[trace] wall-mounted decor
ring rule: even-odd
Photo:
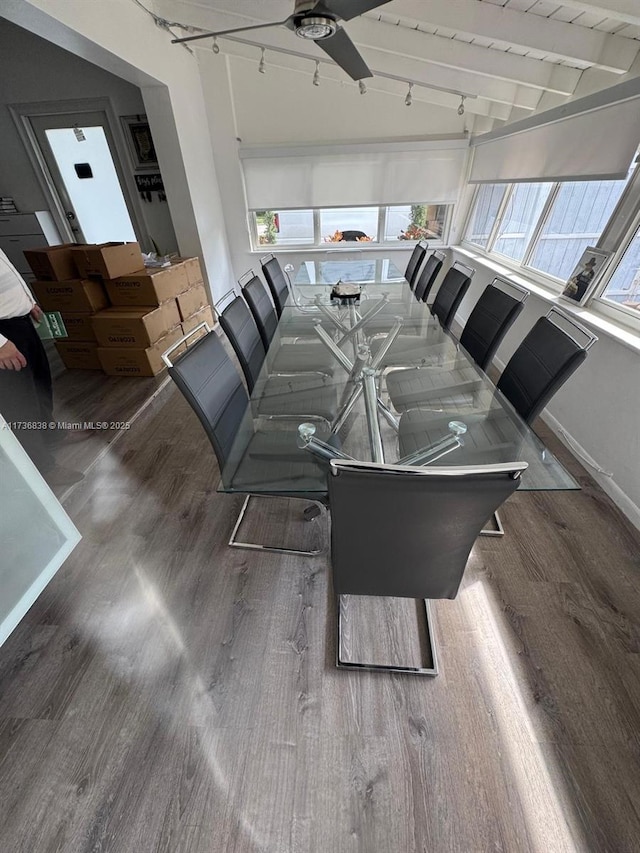
[[[121,119],[135,170],[158,170],[158,165],[156,153],[148,122],[145,115],[134,115],[130,116],[122,116]]]
[[[579,305],[583,306],[593,292],[605,269],[612,254],[611,252],[587,246],[568,280],[562,294],[563,297]]]

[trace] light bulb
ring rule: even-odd
[[[412,93],[413,83],[409,83],[409,86],[407,94],[405,98],[405,105],[409,107],[410,106],[412,105]]]
[[[464,115],[465,111],[464,103],[465,99],[465,95],[461,95],[461,102],[457,110],[458,115],[460,116]]]
[[[313,85],[317,87],[318,86],[320,85],[320,79],[319,62],[320,61],[316,60],[316,64],[315,71],[313,77]]]
[[[365,95],[367,92],[367,88],[363,80],[360,80],[358,83],[359,87],[359,91],[361,95]]]
[[[259,73],[263,74],[266,73],[265,60],[265,49],[261,47],[261,56],[258,68]]]
[[[212,50],[214,54],[218,54],[220,52],[220,48],[217,42],[217,37],[214,36],[212,46]]]

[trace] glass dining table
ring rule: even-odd
[[[334,260],[302,263],[251,397],[249,409],[222,472],[220,490],[311,497],[326,495],[328,461],[337,457],[395,465],[471,466],[520,461],[529,463],[519,483],[519,490],[578,489],[577,483],[450,334],[443,330],[426,305],[416,300],[400,271],[391,260]],[[394,385],[413,402],[396,410],[386,388],[390,372],[395,374]],[[294,369],[277,370],[277,362],[286,351]],[[411,392],[417,386],[420,390],[419,400]]]

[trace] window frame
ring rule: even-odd
[[[385,239],[386,228],[389,208],[404,206],[397,204],[387,205],[354,205],[350,207],[342,206],[318,208],[286,208],[286,210],[311,210],[313,214],[313,223],[314,237],[313,242],[294,244],[259,244],[257,216],[260,211],[248,210],[249,232],[253,252],[263,252],[270,249],[280,252],[299,252],[323,250],[351,251],[355,249],[367,251],[395,248],[413,248],[420,240]],[[377,209],[377,233],[370,242],[356,243],[329,243],[324,241],[321,229],[321,210],[351,210],[355,207],[363,207]],[[409,203],[405,206],[417,205],[446,207],[446,211],[441,238],[427,238],[430,245],[437,247],[447,246],[451,226],[454,217],[456,205],[452,203],[446,204],[420,201]]]
[[[635,332],[640,331],[640,311],[607,300],[604,295],[610,280],[636,235],[640,235],[640,165],[634,169],[596,243],[597,248],[613,249],[613,254],[606,271],[593,294],[582,308],[593,312],[622,327]],[[494,248],[504,216],[516,184],[508,183],[485,248],[469,240],[467,236],[472,222],[479,193],[483,184],[478,184],[475,188],[464,223],[461,245],[469,250],[493,259],[519,275],[527,276],[547,289],[556,297],[563,292],[565,280],[531,266],[531,261],[544,228],[552,212],[559,193],[564,182],[554,182],[546,202],[540,214],[521,263],[498,252]],[[634,215],[627,213],[622,228],[616,229],[615,224],[630,196],[635,198],[632,208]],[[618,233],[615,247],[609,235]]]

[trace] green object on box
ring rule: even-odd
[[[62,317],[61,312],[44,312],[42,319],[36,327],[39,337],[44,340],[48,340],[69,337]]]

